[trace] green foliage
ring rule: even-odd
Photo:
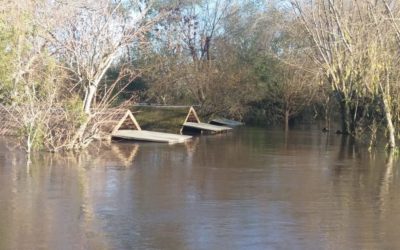
[[[12,44],[14,39],[14,33],[12,28],[6,22],[4,18],[3,14],[0,14],[0,103],[7,103],[9,100],[9,94],[12,89],[12,83],[13,65],[13,61],[15,57],[15,54],[12,48]]]
[[[45,140],[46,134],[45,130],[45,125],[39,121],[35,122],[37,123],[31,124],[26,124],[22,129],[19,135],[21,140],[27,140],[28,136],[30,141],[26,143],[31,143],[29,150],[31,151],[34,150],[41,150],[45,148]]]
[[[67,116],[66,121],[68,123],[73,125],[73,127],[78,128],[84,123],[88,120],[88,116],[83,110],[83,102],[78,95],[73,95],[73,96],[66,100],[64,106],[65,111]]]
[[[152,107],[134,107],[131,109],[135,112],[135,117],[140,125],[142,129],[174,133],[179,133],[181,126],[183,123],[189,110],[189,107],[179,108]]]

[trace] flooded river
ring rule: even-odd
[[[39,154],[34,156],[32,164],[27,167],[22,153],[17,150],[4,138],[0,139],[0,249],[236,249],[400,249],[400,181],[398,160],[381,149],[370,154],[365,147],[354,145],[350,140],[334,134],[328,135],[317,131],[292,131],[287,134],[279,130],[254,129],[246,128],[224,135],[198,137],[186,144],[170,145],[147,143],[114,143],[109,147],[94,149],[79,155]]]

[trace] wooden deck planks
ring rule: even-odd
[[[235,127],[244,125],[243,123],[238,121],[226,119],[227,118],[214,118],[216,119],[212,119],[209,123],[214,125],[221,126]]]
[[[181,143],[186,141],[192,138],[191,136],[181,135],[166,133],[149,131],[141,130],[118,130],[111,135],[115,138],[130,140],[146,141],[153,142],[163,142],[172,144],[177,143]]]
[[[231,130],[232,128],[224,126],[219,126],[206,123],[198,123],[190,122],[186,122],[182,125],[185,127],[197,129],[206,131],[215,132],[222,132]]]

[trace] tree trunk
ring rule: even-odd
[[[350,117],[351,119],[350,109],[348,101],[344,100],[340,100],[340,106],[341,126],[341,130],[342,134],[349,134],[350,132]]]
[[[91,108],[92,102],[95,96],[96,90],[97,89],[95,85],[90,85],[88,89],[87,88],[87,92],[84,104],[84,111],[86,114],[90,114],[90,110]]]
[[[285,110],[285,115],[284,119],[285,125],[285,131],[288,131],[289,129],[289,122],[290,114],[289,110]]]
[[[325,126],[326,130],[330,131],[331,127],[331,124],[330,115],[331,114],[327,113],[325,115]]]
[[[68,149],[70,150],[74,149],[78,149],[82,148],[82,144],[84,135],[89,122],[90,121],[92,117],[90,116],[89,116],[84,123],[82,123],[78,129],[75,134],[72,138],[67,148]]]
[[[324,106],[325,112],[324,111],[325,115],[325,128],[328,130],[330,130],[331,121],[330,118],[330,106],[329,99],[330,99],[328,95],[327,101]]]
[[[386,123],[389,135],[388,142],[388,147],[390,148],[394,148],[396,147],[395,136],[395,129],[393,124],[391,111],[390,107],[389,102],[387,99],[387,97],[383,96],[382,101],[383,107],[383,111],[385,115]]]

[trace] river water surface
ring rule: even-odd
[[[223,135],[198,137],[186,144],[172,145],[145,143],[114,143],[109,147],[93,149],[79,155],[42,154],[34,155],[32,164],[27,167],[23,154],[17,150],[4,138],[0,138],[0,249],[355,249],[400,249],[400,181],[398,160],[381,148],[370,154],[365,147],[354,145],[349,138],[321,133],[317,130],[295,130],[286,134],[279,130],[253,129],[247,128]]]

